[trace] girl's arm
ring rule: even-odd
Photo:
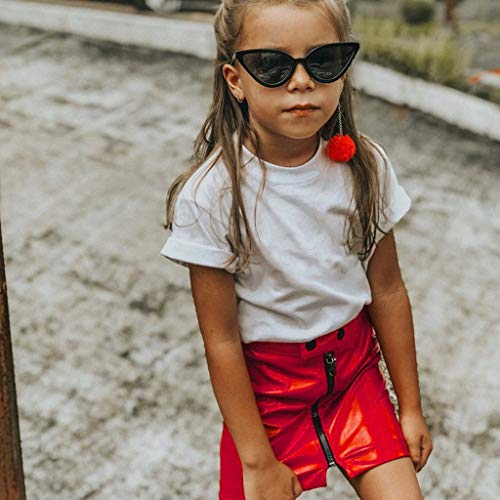
[[[370,285],[372,296],[372,302],[367,306],[371,320],[378,338],[397,397],[400,413],[413,411],[422,412],[419,388],[413,324],[410,302],[407,293],[400,271],[393,231],[392,230],[380,240],[368,264],[367,275]]]
[[[260,416],[244,357],[240,339],[237,312],[237,303],[233,275],[222,269],[190,264],[190,275],[191,289],[199,325],[204,343],[207,362],[214,393],[223,417],[235,444],[243,466],[247,468],[261,468],[276,460]]]
[[[372,293],[372,301],[368,306],[368,311],[383,353],[398,400],[400,424],[411,454],[412,459],[417,473],[423,468],[433,448],[432,440],[423,415],[419,387],[415,343],[411,307],[407,293],[400,271],[393,231],[391,229],[379,242],[368,264],[367,273]]]

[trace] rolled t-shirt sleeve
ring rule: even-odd
[[[409,210],[411,206],[411,199],[398,180],[393,166],[391,161],[381,147],[377,145],[375,155],[379,163],[379,179],[381,194],[381,201],[379,217],[379,226],[386,232],[390,231],[402,218]],[[386,235],[378,229],[375,236],[376,245]],[[372,255],[376,247],[374,244],[366,263]],[[385,166],[382,157],[387,161]]]
[[[188,263],[203,265],[211,267],[222,268],[233,274],[235,270],[236,261],[230,264],[226,263],[233,254],[227,236],[227,229],[214,212],[201,205],[189,195],[189,190],[182,189],[177,198],[175,205],[171,232],[159,254],[174,262],[188,268]]]

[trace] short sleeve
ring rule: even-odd
[[[217,215],[191,197],[188,189],[181,189],[175,203],[173,219],[171,232],[159,254],[174,262],[188,268],[188,263],[196,264],[219,268],[223,268],[232,274],[235,272],[236,260],[230,264],[226,263],[233,256],[227,235],[228,231]]]
[[[379,182],[382,196],[381,199],[381,210],[379,216],[379,226],[386,232],[390,231],[402,218],[408,211],[411,205],[411,199],[405,190],[398,181],[392,162],[382,148],[377,144],[375,155],[379,163]],[[386,235],[377,229],[375,237],[376,245]],[[375,244],[366,260],[366,264],[372,255],[375,249]],[[386,161],[385,165],[382,159],[383,157]]]

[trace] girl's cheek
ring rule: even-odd
[[[259,101],[258,103],[249,103],[249,107],[254,115],[264,119],[269,118],[267,119],[275,118],[281,114],[281,109],[277,106],[276,101],[272,101],[266,102]]]

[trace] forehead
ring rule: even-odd
[[[273,6],[258,6],[247,8],[242,21],[242,34],[237,49],[242,50],[260,48],[272,48],[286,51],[292,55],[298,56],[303,55],[314,47],[325,44],[339,41],[334,25],[323,8],[316,6],[305,8],[287,5],[275,5]]]

